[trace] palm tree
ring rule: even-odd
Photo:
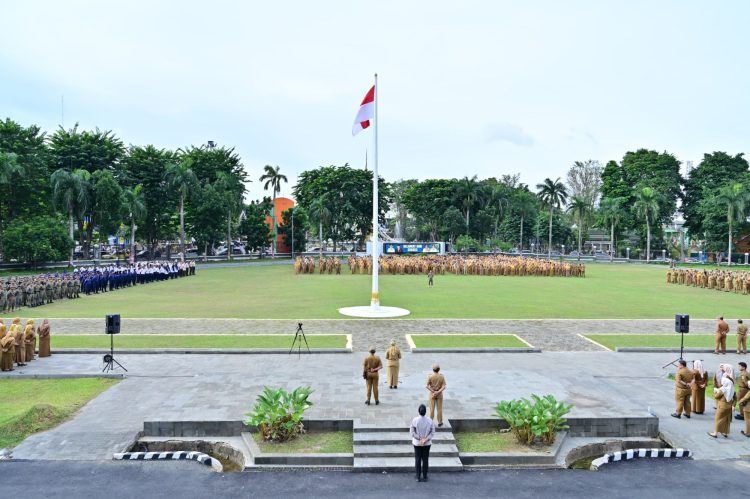
[[[231,226],[233,215],[236,211],[240,209],[242,205],[242,199],[245,189],[239,176],[232,174],[228,174],[224,172],[218,172],[216,185],[222,196],[224,205],[227,211],[227,251],[228,259],[231,260],[232,258],[233,247],[231,235]]]
[[[85,211],[85,207],[87,200],[87,188],[85,176],[81,174],[81,170],[70,171],[65,169],[57,169],[51,176],[50,180],[53,190],[53,202],[62,210],[68,214],[69,222],[69,235],[71,240],[74,241],[74,234],[75,218]],[[71,248],[69,258],[69,265],[73,266],[73,259],[75,244]]]
[[[168,185],[179,193],[179,201],[180,235],[181,261],[184,261],[185,247],[184,209],[185,198],[192,190],[197,182],[197,178],[192,169],[192,158],[185,158],[183,161],[169,165],[165,173],[165,179]]]
[[[637,216],[645,219],[647,230],[647,247],[646,251],[647,255],[646,262],[650,261],[651,222],[652,224],[659,215],[659,194],[652,188],[648,187],[644,187],[636,191],[636,199],[633,207]]]
[[[538,196],[543,205],[549,208],[549,227],[548,250],[548,258],[551,259],[552,243],[552,225],[554,210],[566,203],[568,194],[565,186],[559,177],[554,182],[547,177],[542,184],[537,184]]]
[[[568,212],[572,212],[578,227],[578,258],[580,261],[580,256],[582,249],[582,233],[584,225],[589,218],[591,211],[591,204],[588,199],[583,196],[573,196],[568,207]]]
[[[320,244],[319,251],[319,258],[322,259],[323,255],[323,222],[330,220],[331,213],[327,206],[327,197],[323,195],[314,200],[310,206],[309,213],[311,219],[317,221],[319,226],[319,240]]]
[[[731,265],[732,243],[733,224],[735,221],[739,222],[744,221],[746,204],[750,199],[750,195],[742,183],[732,183],[721,188],[717,196],[719,202],[727,206],[727,219],[729,228],[728,233],[728,265]]]
[[[7,185],[13,183],[13,177],[22,175],[25,173],[22,165],[18,163],[16,153],[7,153],[0,151],[0,185]],[[3,223],[1,216],[0,219],[0,231],[2,231]],[[13,203],[8,202],[9,207],[12,207]],[[8,199],[12,199],[12,196],[8,196]],[[2,214],[2,210],[0,210],[0,215]],[[0,240],[0,245],[3,243]]]
[[[122,199],[123,208],[130,214],[128,215],[130,226],[130,256],[129,258],[131,265],[135,263],[135,245],[136,219],[143,219],[146,215],[146,209],[145,198],[142,189],[142,185],[139,184],[132,188],[127,188],[123,190]]]
[[[622,206],[625,199],[618,197],[616,198],[603,198],[600,203],[599,210],[599,215],[603,224],[610,226],[610,261],[612,261],[614,257],[614,233],[616,225],[618,225],[622,216]]]
[[[510,208],[510,193],[508,187],[504,184],[497,184],[492,188],[491,195],[491,202],[497,207],[495,221],[494,235],[497,239],[498,226],[503,217],[504,213]]]
[[[523,252],[523,242],[524,220],[532,214],[536,208],[536,200],[530,192],[523,190],[518,193],[515,198],[513,203],[514,207],[518,212],[520,216],[520,227],[519,248],[519,252]]]
[[[278,166],[273,167],[267,164],[264,168],[265,173],[258,179],[262,182],[265,181],[264,190],[268,190],[270,185],[272,189],[273,206],[272,209],[272,219],[274,235],[272,250],[272,257],[275,257],[278,235],[278,229],[276,217],[275,203],[276,195],[280,192],[281,186],[281,182],[288,182],[287,177],[280,173],[280,167]]]
[[[466,222],[466,233],[469,234],[470,211],[477,199],[479,194],[479,185],[477,181],[477,175],[475,175],[471,178],[465,177],[458,181],[456,188],[456,195],[459,200],[464,211]]]

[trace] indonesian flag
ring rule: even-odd
[[[374,117],[375,95],[375,86],[373,86],[367,93],[362,102],[354,121],[352,132],[353,136],[370,126],[370,122]]]

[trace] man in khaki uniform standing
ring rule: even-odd
[[[737,399],[741,400],[747,395],[748,391],[748,382],[750,382],[750,374],[747,370],[747,364],[744,362],[738,362],[739,372],[739,377],[737,385],[738,390]],[[745,418],[743,414],[743,407],[740,405],[738,405],[738,412],[735,416],[735,419],[740,420],[744,420]]]
[[[747,354],[747,340],[748,326],[744,325],[742,319],[739,319],[737,328],[736,332],[737,338],[737,354]]]
[[[439,428],[443,426],[443,393],[446,388],[446,383],[443,375],[439,373],[440,369],[439,364],[433,364],[432,367],[433,373],[427,377],[426,388],[430,392],[429,399],[429,403],[430,419],[434,419],[435,409],[437,405],[437,419]]]
[[[746,437],[750,437],[750,382],[747,375],[746,364],[743,373],[744,376],[740,376],[741,383],[744,382],[744,385],[740,385],[741,394],[744,387],[744,394],[739,399],[738,408],[742,412],[745,423],[745,430],[740,432]],[[740,365],[745,364],[741,361]]]
[[[690,419],[691,405],[691,384],[694,378],[694,370],[687,369],[685,360],[681,359],[678,362],[678,369],[675,375],[675,390],[676,412],[670,416],[680,419],[683,412],[686,418]]]
[[[365,404],[370,406],[371,400],[371,395],[374,394],[375,404],[379,406],[379,393],[378,388],[379,376],[378,372],[383,366],[380,358],[374,354],[376,351],[374,347],[369,348],[370,355],[365,358],[363,364],[363,376],[366,382],[366,399]]]
[[[715,340],[716,340],[715,350],[714,354],[720,354],[718,353],[726,354],[726,337],[729,331],[729,325],[725,322],[723,317],[721,315],[717,320],[717,324]]]
[[[400,349],[397,347],[395,339],[391,339],[390,346],[386,352],[387,368],[387,379],[390,389],[398,389],[398,379],[401,355]]]

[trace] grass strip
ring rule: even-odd
[[[112,379],[87,378],[85,379],[4,379],[0,380],[0,392],[3,396],[3,402],[0,406],[0,448],[13,447],[32,434],[52,428],[66,420],[90,400],[118,382]]]
[[[234,349],[261,349],[290,348],[294,339],[294,335],[175,335],[171,336],[153,335],[133,335],[121,334],[114,337],[115,349],[158,348],[211,348]],[[106,349],[110,347],[110,337],[103,335],[58,335],[52,337],[52,348],[102,348]],[[310,348],[345,348],[347,340],[345,335],[306,335]]]
[[[331,432],[308,432],[292,440],[285,442],[269,442],[263,441],[260,433],[253,433],[253,438],[263,453],[303,454],[308,453],[353,453],[353,439],[351,431],[333,431]]]
[[[412,335],[412,339],[417,348],[528,348],[528,345],[519,340],[516,336],[510,335],[478,335],[457,334],[453,335]]]
[[[489,431],[480,431],[456,432],[454,435],[459,452],[498,452],[513,453],[536,452],[548,450],[549,446],[534,445],[536,446],[526,446],[518,443],[512,433],[508,432],[500,432],[496,430]]]
[[[586,337],[613,350],[619,347],[660,347],[675,348],[679,349],[681,340],[679,334],[654,335],[644,334],[637,335],[625,334],[621,335],[611,334],[588,334]],[[694,335],[686,334],[684,337],[684,346],[694,348],[714,348],[714,335]],[[732,345],[735,340],[732,338],[728,338],[727,343],[728,346]]]

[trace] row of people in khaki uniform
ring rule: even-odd
[[[729,436],[732,414],[736,406],[737,414],[734,419],[745,420],[745,429],[740,432],[746,437],[750,437],[750,376],[745,362],[738,362],[739,376],[735,392],[735,377],[732,365],[723,363],[719,365],[714,376],[712,398],[715,404],[714,431],[707,434],[714,439],[720,434],[725,438]],[[676,407],[675,412],[670,415],[678,419],[685,418],[690,419],[692,414],[705,414],[706,391],[709,381],[708,373],[700,360],[695,360],[691,369],[687,367],[687,362],[681,359],[678,362],[678,369],[675,375],[675,397]]]
[[[726,354],[727,337],[730,331],[730,326],[721,315],[717,320],[717,324],[715,334],[715,347],[714,354]],[[737,345],[736,352],[738,354],[747,354],[747,343],[748,327],[744,324],[742,319],[738,319],[736,330],[736,341]]]
[[[20,367],[25,366],[29,362],[35,360],[37,338],[39,343],[39,357],[47,357],[51,356],[50,337],[50,325],[48,320],[44,319],[41,325],[35,328],[34,319],[29,319],[23,327],[20,320],[17,316],[12,322],[9,329],[0,319],[0,371],[14,371],[14,365]]]
[[[439,364],[432,364],[432,373],[428,377],[425,386],[429,393],[428,399],[429,405],[429,417],[433,419],[436,411],[438,426],[443,426],[443,394],[447,386],[444,376],[440,372]],[[370,355],[366,356],[363,362],[363,377],[365,381],[366,398],[365,404],[370,405],[373,397],[375,401],[375,405],[379,405],[379,371],[383,369],[383,365],[379,356],[375,355],[376,351],[375,347],[370,347],[369,351]],[[387,380],[389,389],[398,389],[398,384],[401,353],[393,338],[386,352],[387,370]]]
[[[667,284],[679,284],[696,287],[712,289],[719,291],[730,292],[746,295],[750,293],[750,272],[739,272],[724,270],[690,269],[682,269],[672,268],[667,271],[666,280]]]

